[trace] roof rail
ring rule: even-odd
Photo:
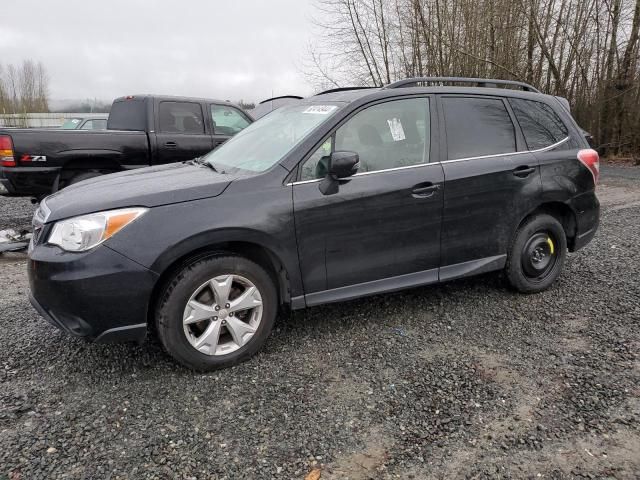
[[[378,88],[380,87],[362,86],[355,86],[353,87],[341,87],[335,88],[320,92],[314,95],[315,96],[326,94],[352,90],[369,89],[373,89]]]
[[[472,83],[479,87],[496,87],[497,85],[516,86],[521,88],[525,91],[540,93],[535,87],[523,82],[507,80],[497,79],[469,78],[465,77],[415,77],[394,82],[384,87],[386,89],[391,89],[412,86],[416,86],[421,83]]]

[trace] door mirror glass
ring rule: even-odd
[[[357,173],[359,166],[359,157],[358,153],[349,151],[336,151],[331,154],[329,164],[329,175],[337,179],[349,177],[354,175]]]

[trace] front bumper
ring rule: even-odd
[[[153,287],[159,276],[103,244],[85,253],[69,253],[50,245],[36,245],[29,254],[28,273],[31,292],[30,299],[37,311],[50,323],[69,334],[98,342],[119,341],[143,341],[146,335],[147,323],[147,311]]]

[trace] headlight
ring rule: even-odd
[[[60,246],[64,250],[72,252],[79,252],[91,249],[111,237],[123,228],[145,213],[149,209],[143,208],[128,208],[95,213],[63,220],[55,224],[48,239],[48,243]]]

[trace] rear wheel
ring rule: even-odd
[[[233,365],[246,360],[256,353],[265,342],[273,326],[277,311],[277,295],[275,286],[269,274],[259,265],[241,256],[214,257],[199,261],[178,272],[165,291],[156,308],[156,318],[158,335],[167,352],[184,365],[195,370],[206,371]]]
[[[562,226],[558,220],[548,214],[540,214],[530,218],[518,229],[508,255],[507,264],[505,268],[508,281],[511,286],[522,293],[533,293],[542,291],[550,287],[560,274],[566,257],[567,247],[566,235]]]

